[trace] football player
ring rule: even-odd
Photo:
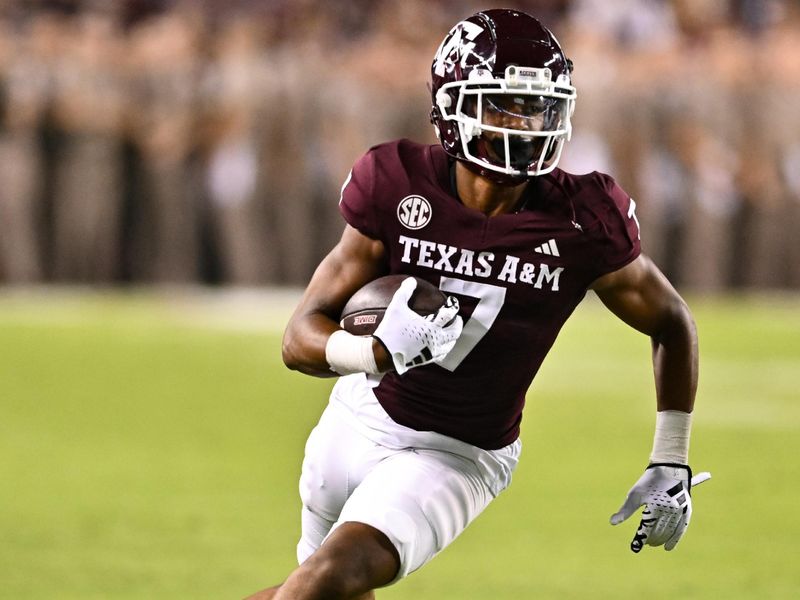
[[[572,65],[552,33],[531,16],[512,10],[486,10],[458,23],[441,43],[432,63],[432,122],[441,144],[428,146],[401,139],[371,148],[355,165],[343,185],[339,207],[347,225],[339,243],[319,265],[284,333],[283,358],[288,367],[317,377],[339,376],[322,417],[308,439],[300,482],[302,531],[297,550],[300,565],[281,585],[256,594],[253,599],[372,598],[375,589],[395,582],[423,566],[457,537],[509,483],[520,454],[519,426],[526,392],[563,324],[590,289],[615,315],[652,339],[657,405],[654,442],[649,464],[610,523],[618,524],[646,506],[630,547],[636,553],[646,545],[674,549],[690,522],[692,473],[688,465],[689,436],[698,370],[696,327],[685,302],[641,249],[635,201],[606,174],[571,175],[556,167],[568,137],[577,94],[571,80]],[[399,287],[373,337],[356,337],[338,327],[345,302],[366,283],[385,274],[405,274],[431,281],[450,297],[434,316],[421,317],[407,307],[416,283],[411,277]]]

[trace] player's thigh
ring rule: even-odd
[[[351,521],[365,523],[383,532],[397,549],[401,565],[396,578],[403,577],[425,564],[454,540],[485,508],[493,497],[474,462],[460,456],[442,451],[409,449],[395,453],[372,468],[345,504],[336,526]]]
[[[335,521],[342,507],[368,466],[365,462],[380,459],[374,457],[377,445],[357,432],[329,406],[323,413],[318,424],[312,431],[307,440],[299,485],[301,498],[304,505],[320,516]]]
[[[345,503],[366,472],[386,455],[387,451],[360,434],[338,415],[334,409],[328,407],[311,433],[306,444],[299,489],[303,506],[301,517],[302,534],[297,549],[299,562],[303,562],[318,548],[338,518]]]

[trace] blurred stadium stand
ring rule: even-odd
[[[400,136],[435,143],[427,117],[430,100],[426,85],[431,57],[450,25],[479,9],[511,4],[536,15],[555,32],[575,64],[574,80],[579,92],[574,135],[560,166],[575,173],[602,170],[613,174],[636,200],[643,228],[643,246],[678,286],[700,293],[746,288],[798,289],[800,281],[800,8],[794,0],[555,0],[504,2],[397,0],[247,0],[0,1],[0,286],[48,283],[120,285],[194,283],[249,286],[303,284],[338,237],[343,224],[337,212],[338,191],[353,161],[372,144]]]

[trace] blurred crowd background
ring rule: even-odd
[[[579,91],[572,138],[560,166],[571,172],[605,171],[613,175],[637,200],[644,247],[678,286],[700,292],[750,288],[800,288],[800,7],[795,0],[561,0],[490,2],[435,0],[100,0],[0,1],[0,285],[63,284],[128,284],[302,285],[344,227],[337,210],[339,189],[353,162],[371,145],[402,136],[434,144],[427,85],[433,53],[451,25],[482,8],[510,6],[532,13],[552,29],[575,64],[574,82]]]

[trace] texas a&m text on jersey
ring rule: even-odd
[[[632,200],[609,176],[597,173],[579,177],[558,169],[529,181],[518,211],[491,218],[462,204],[454,187],[452,162],[441,148],[403,140],[376,146],[356,163],[341,193],[340,209],[346,221],[365,235],[384,243],[389,271],[426,279],[459,299],[465,327],[455,347],[440,365],[413,370],[400,377],[392,372],[385,374],[374,392],[392,419],[415,429],[438,431],[484,448],[500,448],[518,438],[525,393],[561,328],[596,278],[625,266],[640,254],[638,223],[633,217]],[[448,377],[445,372],[457,372],[459,377]]]

